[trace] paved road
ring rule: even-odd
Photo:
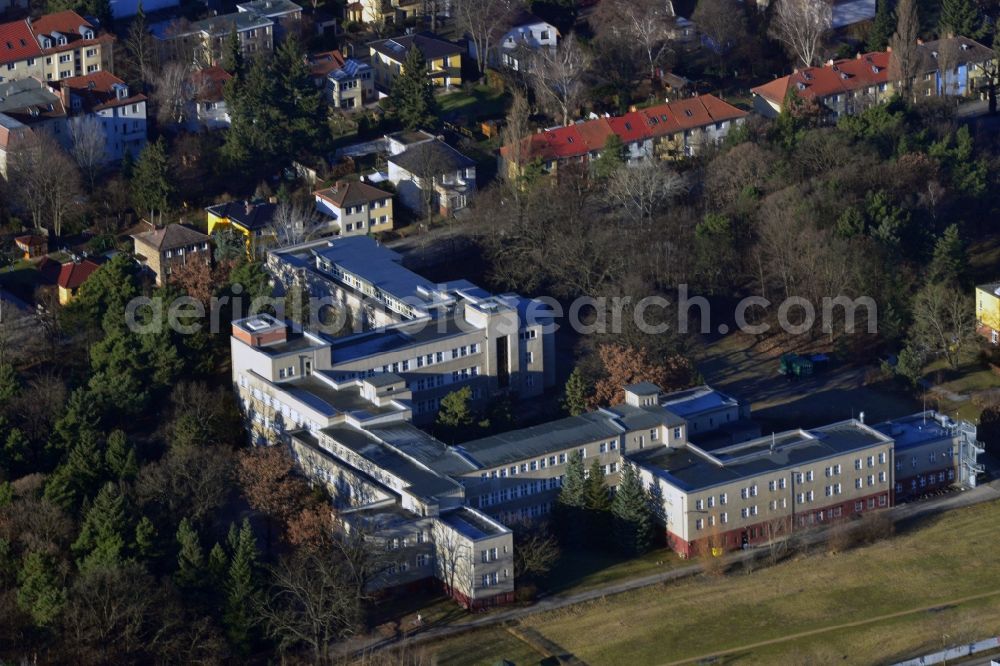
[[[701,573],[702,567],[699,563],[622,581],[583,591],[541,597],[535,604],[471,618],[467,621],[415,631],[404,637],[393,637],[385,639],[356,640],[344,645],[345,649],[356,655],[388,647],[427,642],[474,629],[518,620],[537,613],[541,613],[650,586],[673,581]],[[895,507],[889,510],[889,515],[898,523],[984,502],[1000,499],[1000,480],[969,490],[949,494]],[[766,555],[764,548],[731,554],[728,560],[730,565]],[[810,544],[822,542],[826,537],[825,531],[810,532],[805,538],[805,543]]]

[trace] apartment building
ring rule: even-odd
[[[173,57],[186,59],[198,67],[205,67],[221,64],[226,42],[235,30],[243,58],[250,59],[258,55],[270,56],[274,51],[276,23],[273,19],[250,11],[238,11],[232,13],[214,16],[193,22],[175,21],[162,31],[154,31],[154,35],[160,40],[160,48],[171,53]]]
[[[450,476],[473,468],[474,462],[410,424],[412,395],[403,376],[386,373],[341,381],[320,366],[330,351],[317,336],[290,333],[284,324],[264,315],[234,322],[232,340],[234,384],[254,443],[287,445],[302,473],[329,490],[345,530],[365,536],[382,566],[371,586],[373,590],[404,589],[433,580],[469,609],[513,600],[513,538],[510,529],[465,504],[463,486]]]
[[[416,19],[424,15],[424,3],[420,0],[360,0],[348,4],[345,9],[347,20],[365,24],[395,24],[399,25]]]
[[[625,147],[627,162],[632,165],[648,159],[672,160],[698,154],[702,146],[722,142],[732,129],[742,124],[748,114],[712,95],[703,95],[633,111],[621,116],[601,118],[542,131],[525,138],[519,146],[503,146],[500,150],[501,168],[513,174],[528,164],[538,160],[547,173],[556,173],[559,167],[568,164],[586,165],[603,151],[610,136],[617,135]]]
[[[333,219],[333,224],[340,236],[359,235],[389,231],[393,228],[392,194],[362,182],[350,181],[338,181],[333,186],[319,190],[314,193],[317,211],[324,215]]]
[[[145,95],[131,90],[127,83],[104,70],[81,76],[66,78],[54,84],[63,96],[63,100],[73,115],[84,114],[92,115],[98,119],[104,135],[104,162],[120,162],[128,152],[133,158],[137,158],[147,143],[147,99]]]
[[[386,92],[391,91],[394,81],[403,72],[409,51],[414,48],[418,49],[423,56],[427,66],[427,73],[434,86],[449,88],[462,85],[462,57],[465,52],[464,48],[428,32],[425,32],[369,42],[369,46],[372,64],[375,71],[375,84]]]
[[[549,327],[549,311],[542,304],[510,294],[495,296],[465,281],[435,285],[396,264],[396,256],[367,237],[359,236],[304,244],[269,253],[269,270],[285,285],[298,280],[315,296],[340,308],[351,308],[358,327],[377,328],[327,340],[321,334],[308,332],[295,336],[305,342],[289,359],[294,376],[321,370],[340,382],[386,374],[401,375],[412,394],[413,418],[417,423],[433,421],[443,397],[455,390],[469,386],[475,407],[483,406],[496,395],[510,393],[521,398],[539,395],[555,383],[553,334]]]
[[[885,51],[860,54],[851,59],[831,60],[821,67],[808,67],[752,89],[755,111],[766,117],[775,117],[780,114],[790,94],[816,106],[818,113],[831,122],[845,115],[855,115],[874,105],[884,103],[900,90],[900,82],[890,78],[891,52]],[[996,61],[996,54],[990,49],[967,37],[952,37],[919,44],[918,52],[920,60],[917,75],[911,85],[915,98],[938,96],[980,96],[988,71]]]
[[[958,484],[964,487],[976,487],[976,476],[984,470],[977,457],[985,451],[977,441],[977,428],[967,421],[956,422],[946,415],[926,411],[873,426],[879,431],[894,440],[894,502],[903,502],[918,498],[922,495]]]
[[[765,543],[799,528],[826,523],[892,505],[893,440],[855,419],[813,429],[783,432],[710,451],[689,442],[680,447],[667,445],[632,453],[629,457],[657,502],[669,545],[682,556],[698,554],[709,548],[731,549]]]
[[[97,27],[75,12],[68,10],[45,15],[33,20],[29,18],[0,25],[0,82],[17,80],[31,77],[44,81],[55,81],[113,69],[113,36],[105,33],[99,33]]]

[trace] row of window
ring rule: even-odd
[[[503,489],[479,496],[477,502],[479,509],[510,501],[548,490],[558,489],[562,486],[564,475],[538,480]]]
[[[950,460],[953,455],[953,451],[949,448],[941,452],[941,460],[943,461]],[[901,470],[904,464],[905,456],[897,456],[895,463],[895,467],[897,471]],[[937,452],[933,451],[928,453],[928,461],[932,464],[936,463],[938,457]],[[918,467],[918,457],[914,455],[910,457],[912,469]]]
[[[385,550],[389,551],[396,550],[407,547],[414,544],[421,544],[425,543],[425,535],[423,531],[417,531],[413,537],[406,537],[408,536],[387,538],[385,541]]]
[[[535,505],[528,507],[521,507],[515,510],[500,512],[496,517],[506,524],[514,523],[518,521],[547,515],[551,509],[551,503],[542,503],[544,504]]]

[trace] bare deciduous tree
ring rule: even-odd
[[[747,37],[746,17],[739,5],[735,5],[728,0],[698,0],[692,19],[698,27],[701,32],[711,40],[720,59],[737,46],[741,40]]]
[[[574,35],[570,35],[560,43],[557,49],[553,50],[544,49],[536,51],[532,59],[531,80],[537,98],[553,117],[559,117],[563,125],[569,125],[571,115],[577,111],[584,93],[584,76],[588,68],[590,59],[577,42]]]
[[[623,166],[610,177],[606,194],[609,201],[626,214],[620,218],[624,223],[631,216],[643,223],[647,222],[675,198],[688,190],[685,178],[655,160],[647,159],[633,167]]]
[[[476,52],[476,59],[480,75],[485,72],[494,42],[501,34],[506,24],[505,19],[512,6],[509,0],[452,0],[450,4],[453,17],[457,28],[468,35]]]
[[[771,28],[772,36],[782,43],[793,57],[806,67],[811,66],[818,61],[824,36],[832,24],[832,11],[830,5],[824,0],[778,0]]]
[[[312,201],[302,198],[296,198],[280,202],[275,211],[269,230],[273,236],[278,247],[284,247],[306,241],[314,237],[320,232],[327,227],[328,223],[315,209]]]
[[[88,177],[89,190],[93,190],[97,173],[106,160],[106,139],[101,122],[96,116],[88,114],[74,117],[69,121],[69,130],[72,143],[71,153],[78,166]]]
[[[189,65],[181,61],[171,61],[166,63],[156,78],[155,88],[153,98],[157,107],[157,118],[164,123],[174,123],[179,124],[184,122],[188,103],[193,97],[194,92],[191,83],[191,70]]]
[[[81,193],[79,174],[75,164],[50,135],[35,131],[19,143],[8,159],[8,176],[14,201],[30,214],[33,225],[36,229],[50,228],[56,236],[60,236],[64,219],[76,202]]]
[[[916,76],[920,61],[920,54],[918,40],[920,27],[917,9],[916,0],[901,0],[896,8],[897,20],[897,29],[890,41],[891,52],[890,56],[889,73],[890,79],[897,83],[904,98],[912,100],[912,93],[913,81]]]
[[[621,46],[629,46],[641,52],[651,78],[655,78],[657,67],[672,48],[670,43],[671,27],[674,17],[670,3],[665,3],[660,0],[619,0],[611,2],[602,2],[591,22],[596,32],[610,38]]]

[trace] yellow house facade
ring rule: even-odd
[[[413,48],[419,49],[427,63],[428,75],[435,87],[448,88],[462,85],[462,58],[464,51],[462,47],[429,33],[402,36],[370,43],[371,62],[375,70],[376,85],[390,91],[396,78],[403,73],[408,53]]]
[[[1000,340],[1000,281],[984,285],[977,286],[975,291],[977,331],[996,345]]]
[[[225,228],[233,229],[245,236],[248,255],[252,257],[265,252],[274,236],[273,222],[277,204],[268,202],[252,202],[240,200],[215,205],[206,208],[207,220],[207,234],[212,235],[215,231]]]

